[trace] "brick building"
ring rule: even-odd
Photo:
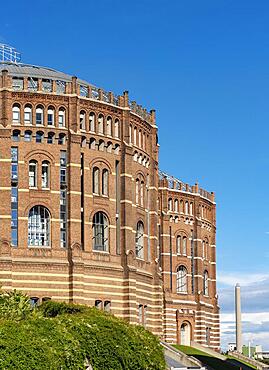
[[[216,289],[215,238],[215,210],[214,195],[194,186],[187,185],[160,172],[158,166],[158,154],[157,129],[154,111],[148,112],[134,102],[130,102],[127,90],[120,96],[109,93],[75,77],[47,68],[7,61],[0,63],[0,280],[3,289],[18,289],[30,295],[34,304],[50,299],[80,303],[99,307],[133,323],[141,323],[154,333],[171,343],[189,344],[191,339],[219,350],[219,320]]]

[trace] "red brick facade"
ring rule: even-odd
[[[22,290],[40,302],[45,299],[52,299],[94,305],[108,310],[132,323],[141,323],[154,333],[170,342],[183,342],[188,335],[182,328],[182,323],[189,325],[190,339],[219,348],[218,308],[216,294],[215,253],[215,205],[213,196],[194,187],[186,188],[184,184],[178,186],[159,174],[157,132],[154,110],[149,113],[133,102],[129,103],[128,92],[117,97],[68,75],[44,68],[0,63],[0,160],[1,164],[0,183],[0,281],[3,288]],[[184,265],[181,282],[186,278],[187,284],[186,292],[177,290],[177,268]],[[178,234],[186,244],[186,252],[177,250]],[[204,289],[205,271],[208,275]],[[201,251],[205,242],[206,252]]]

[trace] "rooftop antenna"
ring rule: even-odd
[[[0,62],[19,63],[21,60],[21,53],[19,52],[14,48],[8,45],[0,43]]]

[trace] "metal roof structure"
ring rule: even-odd
[[[20,62],[21,58],[21,53],[19,52],[14,48],[8,45],[0,43],[0,61],[4,61],[11,62],[15,63]]]
[[[61,80],[67,82],[71,82],[72,76],[56,70],[51,68],[21,63],[10,62],[2,61],[0,64],[0,74],[3,70],[7,70],[10,75],[16,77],[25,77],[40,78],[56,80]],[[89,83],[85,81],[78,79],[78,82],[82,84],[89,85]]]

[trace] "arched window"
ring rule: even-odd
[[[206,244],[204,240],[202,242],[202,257],[205,258],[205,252]]]
[[[180,201],[180,213],[184,213],[184,203],[182,199]]]
[[[115,119],[114,126],[114,136],[115,138],[119,138],[119,120],[117,119]]]
[[[134,131],[134,135],[133,142],[135,146],[137,143],[137,129],[135,126]]]
[[[104,116],[101,114],[99,114],[98,119],[98,132],[99,134],[103,134],[104,132]]]
[[[95,150],[96,148],[96,140],[94,138],[90,138],[89,146],[91,150],[92,149]]]
[[[185,235],[182,240],[182,254],[185,255],[187,254],[187,239]]]
[[[82,136],[81,139],[81,147],[86,147],[87,143],[87,140],[85,136]]]
[[[186,200],[185,205],[185,214],[189,214],[189,204]]]
[[[108,251],[108,232],[109,228],[108,224],[108,220],[106,216],[103,212],[98,212],[94,215],[93,222],[93,249],[99,251]]]
[[[119,144],[115,144],[114,150],[114,154],[117,155],[119,154],[119,150],[120,148]]]
[[[86,128],[86,115],[85,111],[81,111],[80,114],[80,130],[85,130]]]
[[[28,104],[27,104],[24,109],[24,124],[32,124],[32,106]]]
[[[132,142],[132,125],[129,125],[129,144],[133,143]]]
[[[49,132],[48,134],[47,141],[48,144],[53,144],[54,142],[54,138],[55,134],[53,132]]]
[[[99,140],[98,150],[100,151],[104,151],[105,145],[104,140]]]
[[[176,275],[176,285],[177,293],[187,293],[187,270],[184,266],[180,266],[177,268]]]
[[[146,148],[146,136],[144,132],[143,134],[143,145],[144,151]]]
[[[108,136],[112,136],[112,118],[109,116],[108,115],[106,122],[106,133]]]
[[[169,198],[168,201],[168,210],[171,211],[172,211],[173,207],[172,206],[172,198]]]
[[[17,124],[20,123],[20,105],[18,104],[14,104],[12,108],[12,117],[13,123]]]
[[[180,253],[181,255],[181,236],[179,236],[181,235],[177,236],[176,243],[176,248],[178,256]]]
[[[37,161],[33,160],[32,159],[29,163],[29,187],[37,187]]]
[[[60,133],[58,139],[58,144],[60,145],[64,145],[66,142],[66,135],[62,133]]]
[[[190,215],[193,215],[193,204],[191,201],[189,211]]]
[[[175,207],[174,210],[176,212],[178,212],[178,199],[175,199],[174,206]]]
[[[141,137],[142,133],[140,129],[138,135],[138,145],[141,149]]]
[[[60,107],[62,108],[59,109],[58,116],[58,126],[61,127],[65,127],[66,114],[65,113],[65,108]]]
[[[89,125],[90,131],[95,132],[95,115],[92,111],[89,116]]]
[[[136,193],[135,191],[136,197],[136,204],[139,204],[139,179],[136,179]]]
[[[210,328],[208,327],[206,327],[206,343],[209,347],[210,345]]]
[[[42,143],[43,141],[44,133],[41,131],[37,131],[36,134],[36,143]]]
[[[42,106],[40,105],[38,105],[36,109],[36,125],[43,125],[44,123],[44,110]]]
[[[20,131],[18,130],[13,130],[12,135],[12,141],[19,142],[20,140]]]
[[[43,246],[47,247],[50,246],[50,214],[47,208],[41,205],[37,205],[32,208],[29,212],[28,223],[28,246]]]
[[[209,281],[208,280],[208,271],[205,270],[204,272],[203,283],[203,294],[207,296],[208,296],[209,291],[208,286]]]
[[[43,161],[42,164],[42,188],[45,189],[49,188],[49,162],[47,161]]]
[[[92,184],[92,189],[94,194],[99,194],[99,169],[98,167],[94,167],[93,169]]]
[[[105,168],[102,172],[102,195],[103,195],[107,196],[108,194],[108,170],[106,169]]]
[[[47,124],[50,126],[54,126],[55,116],[55,112],[53,107],[51,105],[48,109],[47,114]]]
[[[140,220],[137,224],[136,235],[136,240],[135,238],[136,246],[136,257],[141,258],[145,257],[144,256],[144,226],[142,222]]]
[[[141,181],[140,186],[140,205],[143,206],[144,204],[144,183],[145,182]]]
[[[26,130],[24,134],[24,141],[26,142],[30,142],[32,139],[32,131]]]
[[[108,142],[107,145],[107,152],[110,153],[112,152],[112,142]]]

